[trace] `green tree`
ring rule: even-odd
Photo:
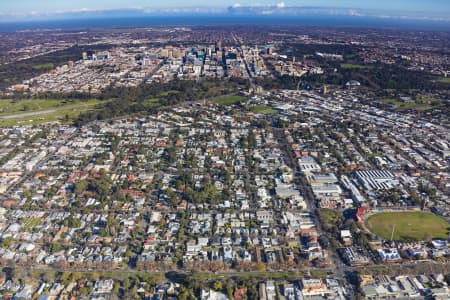
[[[80,194],[86,190],[88,186],[88,184],[87,180],[81,180],[75,183],[74,191],[76,194]]]
[[[14,240],[12,237],[5,237],[7,238],[2,238],[1,241],[1,248],[6,249],[7,249],[13,244]]]
[[[221,291],[223,288],[223,283],[220,281],[215,281],[213,284],[213,289],[217,291]]]
[[[122,283],[123,289],[125,294],[126,293],[129,291],[129,290],[131,286],[131,283],[129,279],[127,278],[125,278]]]

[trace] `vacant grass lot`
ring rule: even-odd
[[[335,224],[339,222],[340,219],[339,214],[338,212],[330,209],[320,209],[319,211],[320,213],[321,221],[327,223],[331,224]]]
[[[214,100],[213,102],[219,105],[230,105],[238,103],[247,99],[246,97],[237,95],[232,96],[222,97],[221,97]]]
[[[439,238],[446,239],[448,236],[450,224],[443,219],[431,213],[423,212],[385,212],[375,214],[369,217],[366,222],[367,228],[377,235],[386,240],[390,240],[393,229],[395,227],[393,239],[399,241],[422,241],[428,238]]]

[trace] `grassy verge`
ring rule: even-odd
[[[134,273],[122,272],[120,270],[114,271],[107,271],[109,272],[101,271],[97,272],[96,270],[83,272],[61,271],[57,271],[50,269],[48,270],[33,270],[29,271],[29,275],[35,277],[40,277],[45,274],[56,277],[59,274],[64,273],[68,273],[73,274],[73,277],[78,278],[109,278],[121,280],[126,278],[137,277],[144,280],[164,280],[164,274],[157,273],[157,274],[145,272]]]
[[[210,280],[216,279],[233,278],[245,280],[253,278],[261,280],[268,280],[272,279],[277,280],[300,279],[304,277],[304,274],[301,272],[285,272],[282,271],[278,272],[256,273],[247,273],[245,272],[241,273],[232,273],[228,274],[224,273],[217,274],[207,273],[197,273],[187,276],[195,280],[198,280],[204,282]],[[322,277],[326,276],[326,272],[320,272],[317,274],[321,276],[318,277]]]

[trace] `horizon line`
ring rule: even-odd
[[[425,16],[417,12],[402,12],[379,10],[367,10],[348,8],[308,6],[285,6],[283,2],[275,5],[258,5],[246,6],[236,5],[225,7],[195,7],[155,9],[145,8],[102,9],[91,9],[83,8],[74,10],[50,12],[46,13],[31,12],[27,13],[10,13],[0,12],[0,23],[10,23],[34,21],[43,21],[98,18],[103,17],[110,18],[115,17],[117,18],[155,16],[178,17],[209,16],[234,17],[239,16],[266,17],[278,17],[324,16],[335,17],[341,16],[352,17],[367,17],[383,19],[430,21],[450,23],[450,16]]]

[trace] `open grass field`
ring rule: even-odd
[[[143,101],[143,105],[148,108],[155,108],[161,106],[160,99],[158,98],[148,98],[150,99],[146,99]]]
[[[46,63],[44,64],[40,64],[32,66],[32,69],[35,70],[43,70],[50,69],[54,68],[54,64],[52,63]]]
[[[416,106],[416,103],[412,102],[404,102],[396,99],[390,98],[385,98],[380,100],[382,101],[380,102],[387,103],[388,103],[396,105],[398,107],[412,107]]]
[[[270,107],[263,105],[257,105],[252,108],[252,110],[253,112],[258,113],[271,115],[277,113],[277,110],[274,109]]]
[[[423,104],[438,104],[442,102],[442,100],[440,99],[427,97],[423,97],[423,98],[418,99],[417,98],[416,103]]]
[[[439,79],[438,78],[438,82],[443,83],[450,84],[450,77],[443,77]]]
[[[233,95],[235,96],[230,96],[222,97],[215,99],[213,102],[219,105],[230,105],[238,103],[242,101],[246,100],[246,97],[237,95]]]
[[[373,66],[367,65],[363,65],[347,63],[343,63],[340,65],[342,69],[369,69],[373,68]]]
[[[167,96],[171,94],[176,94],[180,93],[180,91],[172,90],[168,90],[170,91],[166,91],[159,93],[159,96]]]
[[[0,100],[0,116],[15,114],[38,111],[40,110],[56,108],[62,106],[66,105],[67,103],[61,100],[57,99],[29,99],[25,100],[21,100],[14,102],[11,100]]]
[[[380,100],[382,101],[380,102],[387,103],[388,103],[396,105],[397,109],[402,110],[409,109],[413,109],[417,111],[424,111],[432,109],[438,107],[443,104],[442,100],[434,98],[424,98],[418,99],[414,102],[404,102],[396,99],[390,98],[385,98]]]
[[[37,125],[47,122],[58,121],[69,122],[73,117],[77,116],[82,112],[95,109],[95,106],[103,101],[93,99],[84,101],[78,100],[65,101],[58,99],[28,99],[13,102],[12,100],[0,100],[0,126],[29,125]]]
[[[373,233],[386,240],[390,240],[393,229],[395,227],[393,239],[399,241],[422,241],[428,238],[439,238],[446,239],[448,236],[450,224],[443,219],[431,213],[425,212],[383,212],[372,215],[366,221],[367,228]]]

